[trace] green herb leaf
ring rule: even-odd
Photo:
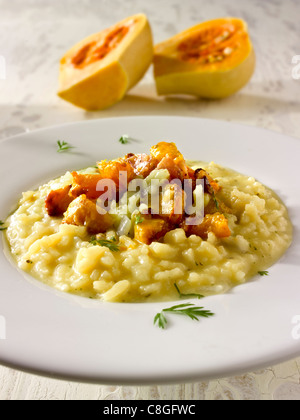
[[[59,153],[63,153],[69,150],[75,148],[68,143],[67,142],[58,140],[57,142],[58,148],[57,152]]]
[[[137,225],[143,223],[144,219],[141,214],[138,214],[135,219],[135,224]]]
[[[129,140],[129,136],[127,135],[123,135],[119,140],[120,143],[124,145],[127,144],[128,144]]]
[[[162,311],[161,313],[159,313],[155,316],[154,321],[154,325],[157,324],[158,324],[159,328],[164,329],[165,329],[167,324],[167,320]]]
[[[201,299],[205,297],[203,295],[194,293],[186,294],[181,293],[180,289],[179,288],[176,283],[174,283],[174,287],[175,287],[178,293],[180,298],[194,298]]]
[[[118,245],[116,244],[116,240],[99,240],[94,236],[93,236],[90,241],[91,244],[95,246],[101,246],[109,248],[112,252],[116,252],[120,251],[120,249]]]
[[[165,313],[175,314],[180,315],[186,316],[193,320],[199,321],[199,317],[203,317],[206,318],[214,316],[215,314],[208,310],[206,310],[202,307],[197,307],[190,303],[185,304],[177,305],[172,307],[165,309],[161,312],[157,314],[154,319],[154,325],[158,325],[159,328],[165,329],[167,325],[167,319]]]
[[[269,272],[267,271],[260,271],[257,273],[261,276],[268,276],[269,274]]]
[[[219,204],[215,196],[214,198],[215,205],[217,209],[218,211],[219,209]]]
[[[215,204],[217,210],[221,209],[220,208],[219,203],[216,197],[214,191],[212,197]]]

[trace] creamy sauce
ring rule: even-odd
[[[6,234],[12,253],[19,268],[25,271],[41,281],[59,290],[91,298],[122,302],[164,301],[177,299],[178,295],[174,286],[175,282],[182,293],[198,293],[205,295],[225,293],[233,287],[246,282],[261,271],[266,270],[272,265],[286,252],[292,241],[292,227],[286,207],[273,192],[251,177],[245,176],[212,163],[208,165],[199,162],[195,166],[204,168],[222,187],[220,197],[231,210],[227,216],[232,237],[219,239],[211,232],[206,241],[194,235],[187,238],[183,229],[177,229],[167,233],[163,240],[147,245],[139,243],[129,235],[118,237],[116,233],[117,227],[106,233],[103,238],[109,240],[113,238],[118,247],[117,251],[91,243],[91,237],[84,227],[61,224],[62,218],[49,217],[45,209],[45,198],[51,189],[57,189],[69,184],[72,176],[68,173],[63,177],[43,186],[38,190],[24,193],[18,209],[7,221],[8,228]]]

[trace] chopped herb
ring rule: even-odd
[[[257,248],[250,243],[249,246],[249,247],[255,249],[253,250],[257,251]]]
[[[120,143],[124,145],[127,144],[128,144],[129,140],[129,136],[127,135],[123,135],[119,140]]]
[[[57,152],[60,153],[62,153],[74,148],[73,146],[72,146],[68,143],[67,142],[58,140],[57,142],[58,148]]]
[[[5,224],[4,222],[0,220],[0,231],[4,231],[7,230],[7,227],[2,226]]]
[[[205,297],[203,295],[194,293],[186,294],[181,293],[180,289],[179,288],[175,282],[174,285],[174,286],[178,293],[181,299],[182,298],[194,298],[201,299]]]
[[[144,222],[144,218],[140,215],[142,214],[138,214],[135,219],[135,223],[136,225],[140,224]]]
[[[212,197],[215,204],[217,210],[221,209],[220,208],[219,203],[214,193],[213,192],[213,197]]]
[[[97,236],[93,236],[90,241],[91,244],[95,246],[100,246],[109,248],[112,252],[118,252],[120,249],[118,245],[117,246],[115,237],[113,240],[99,240],[95,237]]]
[[[269,272],[267,271],[260,271],[257,273],[261,276],[268,276],[269,274]]]
[[[215,207],[216,205],[217,210],[219,210],[219,204],[216,198],[214,196]]]
[[[154,319],[154,325],[157,324],[159,328],[164,329],[165,329],[167,324],[167,320],[165,316],[164,315],[164,311],[161,312],[157,314],[156,315]]]
[[[154,325],[158,325],[159,328],[165,329],[168,323],[167,319],[165,315],[167,313],[187,316],[193,320],[199,321],[199,317],[207,318],[215,315],[210,311],[204,310],[204,307],[197,307],[190,303],[186,303],[188,304],[183,304],[174,306],[170,308],[165,309],[161,312],[156,315],[154,319]]]
[[[203,268],[203,264],[200,262],[201,263],[195,262],[196,266],[202,266]]]

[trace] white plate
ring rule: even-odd
[[[206,298],[200,304],[215,313],[215,317],[196,322],[182,317],[173,317],[167,330],[162,330],[152,325],[155,314],[165,308],[166,304],[109,304],[60,293],[22,274],[7,259],[1,250],[0,255],[1,276],[0,281],[0,321],[6,324],[6,340],[0,340],[0,363],[18,369],[48,376],[72,380],[113,384],[150,384],[205,380],[237,374],[274,364],[300,355],[300,340],[296,339],[300,329],[293,322],[300,313],[300,217],[299,170],[300,141],[278,134],[260,129],[201,119],[170,117],[133,117],[83,122],[45,129],[15,137],[1,142],[0,164],[1,184],[0,219],[4,219],[14,208],[22,192],[64,173],[94,164],[96,160],[116,158],[130,152],[148,152],[151,145],[163,140],[175,141],[186,158],[215,162],[256,178],[276,191],[288,206],[295,229],[293,245],[282,259],[270,269],[270,275],[237,287],[226,295]],[[57,154],[57,140],[64,140],[76,147],[71,153]],[[126,145],[121,145],[118,140],[122,134],[128,134],[135,140]]]

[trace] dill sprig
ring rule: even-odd
[[[111,240],[97,239],[96,236],[92,236],[94,237],[91,237],[90,243],[95,246],[99,246],[106,247],[112,251],[112,252],[116,252],[120,251],[120,249],[118,245],[117,246],[116,241],[115,239]]]
[[[178,293],[180,298],[195,298],[200,299],[204,298],[204,296],[200,294],[195,293],[183,294],[180,290],[176,283],[174,283],[174,286]]]
[[[71,149],[75,148],[68,143],[67,142],[58,140],[57,143],[58,147],[57,152],[59,153],[63,153],[70,150]]]
[[[215,314],[208,310],[206,310],[202,307],[198,307],[191,303],[182,304],[173,306],[169,308],[163,310],[155,316],[154,321],[154,325],[158,325],[159,328],[164,329],[166,328],[168,322],[166,317],[166,313],[186,316],[195,321],[199,321],[199,317],[209,318],[215,315]]]

